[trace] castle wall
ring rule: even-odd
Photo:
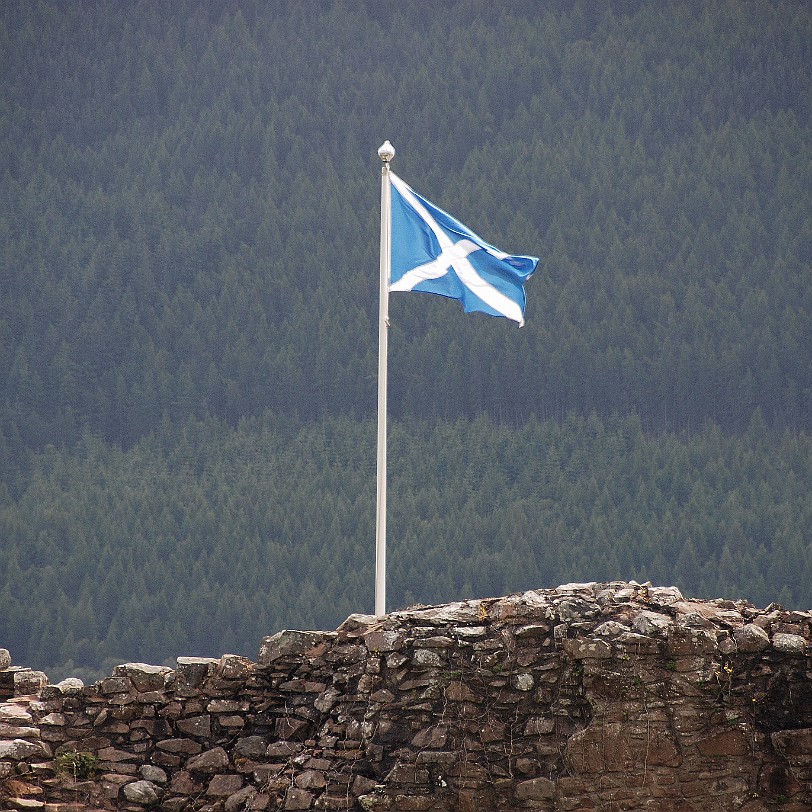
[[[230,654],[217,659],[179,658],[176,669],[134,663],[117,666],[113,675],[93,685],[43,685],[44,676],[0,661],[0,807],[58,812],[81,809],[184,810],[328,810],[482,812],[504,810],[713,812],[727,810],[800,812],[812,806],[812,613],[756,608],[745,602],[685,600],[677,589],[615,582],[579,585],[393,613],[383,618],[354,615],[334,632],[285,632],[263,639],[256,663]]]

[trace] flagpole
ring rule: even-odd
[[[377,483],[376,518],[375,609],[375,616],[383,616],[386,612],[386,479],[387,411],[388,302],[389,286],[391,275],[391,190],[389,174],[389,164],[396,152],[388,140],[377,150],[382,163],[381,174],[381,226],[380,249],[379,330],[378,387]]]

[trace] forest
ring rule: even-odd
[[[529,0],[378,3],[373,0],[187,0],[117,3],[112,0],[7,0],[0,9],[0,644],[26,665],[93,678],[121,661],[172,662],[175,655],[255,654],[259,637],[289,627],[333,628],[350,613],[373,610],[380,143],[389,138],[398,150],[392,168],[415,189],[506,251],[541,257],[527,290],[526,326],[463,311],[455,301],[423,294],[391,295],[389,349],[389,600],[391,608],[506,593],[572,581],[621,578],[676,585],[693,595],[812,607],[812,141],[810,137],[812,9],[800,0],[674,0]]]

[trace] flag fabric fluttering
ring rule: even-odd
[[[426,292],[460,300],[466,313],[475,311],[508,318],[524,325],[525,295],[523,284],[536,269],[539,258],[506,254],[485,241],[453,217],[421,196],[390,170],[391,188],[391,272],[389,290]]]

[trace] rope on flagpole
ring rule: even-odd
[[[380,250],[379,331],[378,386],[377,488],[376,513],[375,611],[375,615],[380,617],[386,614],[386,499],[387,393],[388,315],[388,299],[391,274],[391,190],[389,172],[389,164],[395,154],[394,148],[387,139],[377,152],[382,162],[381,175],[381,227]]]

